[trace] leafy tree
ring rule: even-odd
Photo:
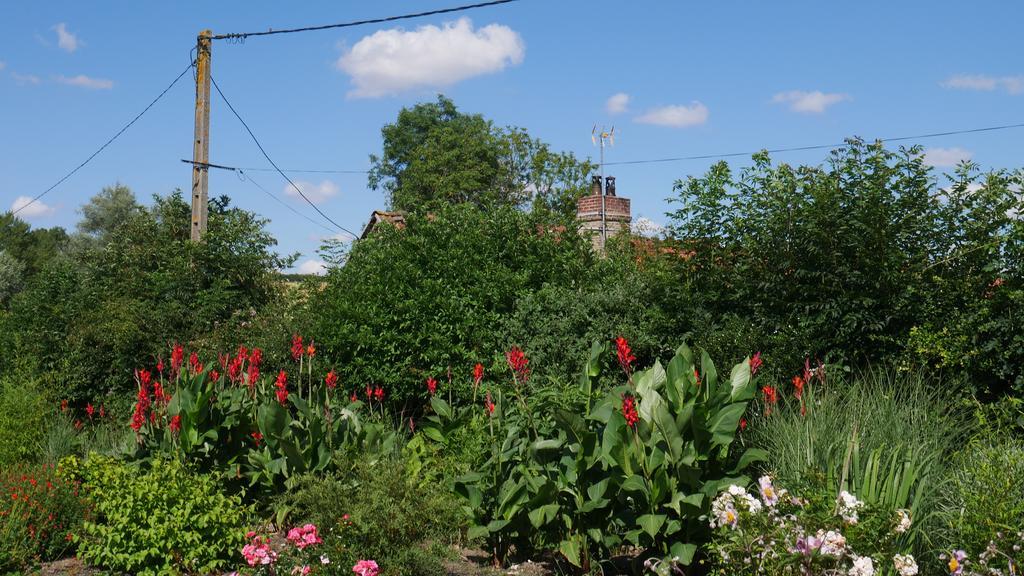
[[[4,250],[0,250],[0,305],[4,305],[15,292],[19,289],[22,282],[25,268],[24,264],[9,254]]]
[[[467,204],[443,207],[431,214],[410,214],[403,229],[384,227],[353,247],[344,266],[330,270],[323,287],[310,291],[310,334],[316,338],[320,352],[337,364],[344,383],[357,388],[369,384],[384,386],[390,398],[397,403],[424,398],[423,381],[431,375],[446,383],[449,367],[458,390],[465,391],[473,365],[482,361],[490,370],[496,354],[521,341],[507,341],[500,330],[502,319],[514,311],[523,297],[548,285],[577,286],[591,258],[587,243],[571,228],[552,227],[545,218],[510,207],[497,207],[484,211]]]
[[[51,261],[12,302],[10,313],[4,320],[17,339],[12,349],[2,351],[0,365],[21,362],[34,362],[62,397],[85,400],[110,390],[122,390],[131,386],[131,369],[152,363],[173,341],[192,342],[202,347],[202,341],[215,327],[264,306],[278,296],[277,270],[293,261],[270,251],[277,242],[263,229],[267,222],[248,212],[211,202],[209,232],[201,244],[189,240],[190,209],[179,191],[165,197],[155,197],[152,207],[136,211],[109,233],[105,249],[84,251],[76,260],[66,259]]]
[[[128,220],[142,208],[136,201],[134,193],[126,186],[119,183],[112,186],[104,187],[101,192],[92,197],[80,210],[82,218],[76,226],[79,234],[102,243],[107,240],[117,227]]]
[[[586,191],[586,180],[593,167],[588,161],[580,162],[571,154],[551,152],[548,146],[518,128],[499,129],[479,114],[466,114],[459,111],[450,99],[439,95],[436,102],[422,103],[401,110],[395,123],[386,125],[382,130],[383,148],[381,156],[371,155],[370,187],[374,189],[384,188],[392,209],[410,211],[435,209],[439,204],[468,202],[484,208],[493,204],[520,206],[532,200],[535,207],[547,208],[565,214],[574,214],[575,199]]]
[[[64,229],[59,227],[47,228],[33,228],[26,222],[15,216],[10,211],[0,214],[0,248],[25,265],[24,275],[26,279],[32,276],[51,259],[63,253],[68,243],[68,236]]]

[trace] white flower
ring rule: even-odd
[[[844,490],[840,494],[838,499],[839,507],[839,512],[846,523],[852,525],[858,523],[858,518],[857,511],[863,507],[864,503],[858,500],[855,496]]]
[[[838,558],[842,556],[846,550],[846,538],[841,534],[831,530],[826,533],[822,530],[818,530],[817,537],[821,541],[820,548],[821,554]]]
[[[874,576],[875,571],[871,557],[855,557],[853,561],[853,565],[847,573],[851,576]]]
[[[896,510],[897,519],[897,523],[894,531],[897,533],[904,533],[911,528],[912,522],[909,511],[902,509]]]
[[[918,573],[918,567],[915,560],[912,555],[896,555],[893,557],[894,567],[900,576],[916,576]]]
[[[330,560],[328,556],[324,554],[320,556],[320,560],[321,564],[325,565],[330,564]]]
[[[766,506],[773,507],[778,501],[778,495],[769,476],[763,476],[758,480],[760,495]]]
[[[712,517],[709,523],[712,528],[728,526],[734,529],[737,527],[739,509],[744,508],[750,513],[755,514],[761,511],[762,507],[761,502],[749,494],[744,487],[734,485],[730,485],[727,490],[721,493],[712,503]]]

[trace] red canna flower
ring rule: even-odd
[[[171,369],[172,375],[177,375],[184,359],[184,354],[183,347],[179,344],[176,343],[172,348],[171,359]]]
[[[367,401],[371,400],[373,396],[373,388],[369,385],[367,385],[365,389],[365,393],[367,398]]]
[[[260,372],[259,365],[257,364],[250,363],[248,367],[246,379],[247,385],[250,389],[253,389],[260,376]]]
[[[437,381],[432,377],[428,377],[426,380],[426,386],[430,395],[432,396],[436,393],[437,385]]]
[[[164,365],[162,357],[158,359],[158,362],[156,366],[158,373],[162,375],[164,370]]]
[[[810,368],[809,357],[805,357],[805,365],[803,371],[803,375],[802,375],[804,382],[810,382],[811,376],[812,378],[813,373]]]
[[[336,389],[338,378],[333,370],[329,372],[325,378],[325,384],[328,389],[332,390]]]
[[[262,350],[258,348],[253,348],[248,358],[249,364],[259,366],[262,361]]]
[[[148,387],[151,380],[151,373],[144,369],[136,372],[137,379],[142,387]],[[162,370],[159,371],[162,372]]]
[[[86,410],[86,412],[89,418],[92,419],[95,412],[95,409],[91,403],[87,403]]]
[[[377,386],[374,391],[374,398],[377,402],[381,402],[384,398],[385,394],[383,388],[379,386]]]
[[[756,375],[763,363],[761,356],[761,352],[757,350],[751,358],[750,362],[750,366],[751,376]]]
[[[210,372],[209,377],[210,375],[210,380],[216,382],[220,377],[220,373],[216,370],[215,369]]]
[[[628,375],[631,371],[632,365],[636,360],[626,339],[620,335],[615,339],[616,353],[617,359],[621,367]]]
[[[743,417],[741,417],[739,424],[740,430],[743,431],[746,429],[747,425],[747,420]]]
[[[506,354],[506,359],[509,366],[512,370],[515,377],[520,381],[524,381],[528,378],[529,372],[528,365],[529,361],[524,352],[518,346],[513,346]]]
[[[805,379],[799,375],[792,377],[792,381],[794,388],[794,397],[801,400],[802,396],[805,384]]]
[[[101,419],[106,417],[106,413],[104,405],[101,405],[99,411],[100,417]]]
[[[769,385],[764,385],[762,389],[766,405],[766,416],[771,414],[773,405],[777,402],[777,389]]]
[[[277,399],[281,405],[285,405],[288,397],[287,380],[286,371],[281,370],[275,382],[275,392]]]
[[[236,356],[244,361],[248,359],[249,355],[249,351],[246,346],[240,345]]]
[[[75,420],[74,425],[75,429],[77,430],[81,430],[82,428],[82,422],[79,420]]]
[[[622,397],[622,403],[621,410],[628,426],[634,428],[639,420],[639,415],[636,406],[635,400],[631,394],[624,394]]]
[[[306,354],[309,358],[313,358],[315,356],[316,350],[315,346],[311,342],[306,348]]]
[[[354,402],[358,401],[358,396],[355,390],[354,389],[350,396],[350,402],[354,403]]]
[[[293,335],[291,352],[292,356],[295,361],[299,361],[302,357],[304,352],[303,340],[302,336],[296,334]]]
[[[489,415],[493,415],[495,409],[495,405],[493,401],[489,390],[486,394],[485,402],[485,406],[487,410]]]
[[[695,376],[696,386],[699,388],[701,385],[701,380],[700,375],[697,369],[695,367],[693,370],[694,378]]]
[[[67,412],[68,410],[68,400],[65,399],[60,402],[60,408],[61,412]]]
[[[263,438],[262,432],[257,431],[253,431],[250,435],[253,439],[257,448],[259,447]]]
[[[178,434],[181,429],[181,419],[180,415],[175,414],[171,419],[169,425],[169,430],[174,434]]]
[[[474,367],[473,375],[474,383],[474,388],[478,387],[482,380],[484,373],[484,368],[481,363],[477,363]]]
[[[197,370],[197,366],[202,366],[199,362],[198,355],[196,351],[191,351],[189,358],[189,364],[191,369],[193,373],[197,373],[202,370]]]

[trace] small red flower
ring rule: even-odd
[[[313,358],[315,356],[316,350],[315,346],[311,343],[306,347],[306,354],[309,358]]]
[[[336,389],[338,378],[336,374],[333,370],[326,375],[325,380],[325,384],[328,389],[332,390]]]
[[[247,372],[246,379],[247,386],[251,389],[253,389],[260,376],[260,369],[258,364],[252,363],[250,362]]]
[[[506,354],[506,359],[509,366],[512,370],[516,378],[520,381],[524,381],[528,378],[529,372],[528,365],[529,361],[524,352],[518,346],[513,346]]]
[[[178,434],[181,429],[181,419],[180,415],[175,414],[171,419],[169,425],[169,430],[174,434]]]
[[[256,447],[260,446],[263,439],[263,434],[258,431],[253,431],[250,435],[253,439]]]
[[[303,339],[301,335],[295,334],[292,339],[292,347],[291,352],[292,356],[295,361],[299,361],[302,357],[304,353]]]
[[[81,430],[82,428],[82,422],[79,420],[75,420],[74,425],[75,429],[77,430]]]
[[[750,370],[752,376],[757,374],[763,363],[761,356],[761,351],[756,351],[750,360]]]
[[[106,417],[106,413],[105,408],[103,405],[101,405],[99,411],[100,417],[101,419]]]
[[[481,363],[477,363],[474,367],[473,375],[474,383],[474,388],[478,387],[481,382],[484,375],[484,368]]]
[[[61,412],[67,412],[68,410],[68,400],[65,399],[60,402],[60,408]]]
[[[172,348],[171,357],[171,369],[172,375],[176,375],[179,371],[184,359],[184,354],[183,347],[179,344],[176,343]]]
[[[85,409],[88,416],[91,420],[93,418],[95,411],[95,409],[91,403],[87,403],[86,409]]]
[[[261,349],[257,348],[253,348],[249,356],[248,360],[250,365],[254,365],[259,366],[262,360],[262,353]]]
[[[213,370],[212,369],[209,375],[211,380],[212,381],[216,382],[220,378],[220,374],[217,370]]]
[[[622,403],[621,410],[628,426],[636,428],[635,427],[639,419],[639,415],[636,406],[635,400],[631,394],[624,394],[622,397]]]
[[[426,386],[430,395],[433,396],[436,392],[437,387],[437,383],[436,379],[432,377],[428,377],[426,381]]]
[[[766,415],[771,414],[773,405],[777,402],[777,391],[775,387],[766,384],[762,389],[766,405]]]
[[[485,402],[485,406],[487,410],[489,415],[493,415],[495,409],[495,405],[490,394],[489,390],[486,394]]]
[[[158,373],[162,375],[164,370],[164,365],[162,357],[158,359],[158,362],[156,366]]]
[[[615,339],[616,353],[617,360],[624,371],[628,374],[631,372],[632,364],[635,362],[636,358],[633,354],[627,340],[621,335]]]
[[[189,358],[189,364],[191,368],[193,373],[197,373],[202,371],[196,368],[201,366],[198,356],[197,352],[191,351]]]
[[[696,385],[698,388],[700,387],[702,382],[698,371],[695,367],[693,370],[694,378],[695,376]]]
[[[793,377],[792,381],[794,388],[794,397],[801,400],[802,396],[805,384],[805,379],[798,375]]]
[[[275,382],[275,392],[277,399],[281,405],[285,405],[288,397],[287,380],[286,371],[281,370]]]
[[[354,402],[358,401],[358,396],[355,390],[354,389],[350,396],[350,402],[354,403]]]
[[[378,402],[382,402],[385,396],[383,388],[379,386],[377,386],[374,391],[374,399]]]
[[[367,385],[365,389],[365,393],[367,398],[367,401],[371,400],[373,396],[373,388],[369,385]]]
[[[746,429],[747,425],[747,421],[745,418],[741,417],[739,424],[740,430],[743,431]]]

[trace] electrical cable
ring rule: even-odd
[[[463,11],[515,2],[519,0],[494,0],[491,1],[423,12],[387,17],[354,21],[344,23],[324,25],[290,29],[272,30],[261,32],[218,34],[211,37],[212,40],[235,39],[244,39],[250,36],[261,36],[323,30],[389,22],[395,21]]]
[[[221,98],[246,130],[267,161],[317,213],[339,230],[348,233],[354,238],[358,238],[359,236],[336,222],[326,214],[302,192],[302,191],[276,164],[271,158],[253,132],[228,100],[211,74],[210,79],[214,87]]]
[[[750,156],[760,152],[775,153],[837,148],[844,147],[846,143],[828,144],[757,150],[752,152],[736,152],[732,153],[700,155],[655,159],[607,162],[604,166],[619,165],[627,165],[659,163],[693,160],[713,159],[744,156]],[[1024,127],[1024,123],[988,127],[930,133],[921,135],[884,138],[878,139],[879,142],[894,142],[963,134],[994,131]]]
[[[12,215],[16,215],[20,212],[38,201],[47,194],[68,179],[87,164],[120,136],[147,112],[195,65],[195,61],[192,61],[187,68],[180,73],[164,90],[139,113],[86,159],[76,167],[43,192],[34,197],[28,202],[12,211]]]
[[[297,215],[305,219],[311,223],[333,234],[335,231],[321,223],[300,212],[292,206],[261,185],[250,176],[246,174],[243,169],[235,169],[241,180],[250,182],[252,184],[283,206]]]

